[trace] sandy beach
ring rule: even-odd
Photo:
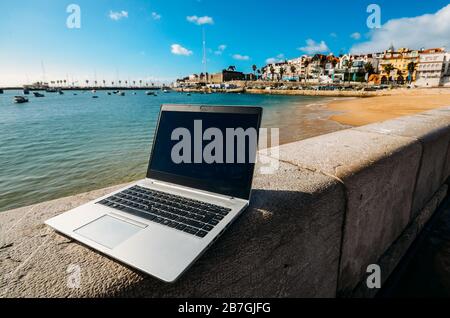
[[[335,111],[341,111],[344,113],[331,116],[330,119],[345,125],[359,126],[394,118],[401,116],[420,112],[444,106],[450,106],[450,88],[440,88],[438,89],[402,89],[390,91],[388,95],[364,98],[359,98],[340,100],[334,101],[327,105],[329,109]]]

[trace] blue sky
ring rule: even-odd
[[[42,79],[42,60],[47,79],[73,78],[80,81],[98,79],[116,80],[151,79],[168,81],[180,76],[202,71],[202,28],[206,31],[208,57],[208,72],[216,72],[232,64],[242,71],[250,72],[253,64],[263,66],[268,59],[273,60],[296,57],[308,52],[323,51],[337,54],[351,50],[373,50],[393,42],[395,46],[416,44],[417,47],[450,45],[450,10],[449,1],[399,0],[395,1],[357,0],[323,1],[283,0],[272,1],[260,0],[156,0],[152,1],[136,0],[16,0],[12,1],[2,0],[0,4],[2,15],[0,22],[0,85],[15,84]],[[380,4],[382,30],[370,31],[366,24],[368,14],[365,9],[371,3]],[[67,7],[71,2],[81,7],[81,29],[66,28]]]

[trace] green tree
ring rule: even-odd
[[[391,80],[391,72],[396,68],[390,63],[389,63],[384,66],[384,70],[387,74],[388,82],[392,81]]]
[[[304,72],[306,73],[305,76],[305,83],[306,83],[309,76],[309,73],[308,69],[309,71],[308,65],[309,67],[310,62],[309,60],[305,60],[303,63],[304,66],[306,71]]]
[[[256,77],[256,73],[257,67],[254,63],[252,66],[253,73]]]
[[[274,81],[275,67],[274,69],[273,65],[271,65],[269,70],[270,72],[272,81]]]
[[[294,75],[295,77],[296,69],[295,65],[291,65],[290,67],[290,71],[293,77]]]
[[[416,68],[417,63],[410,61],[412,62],[408,63],[407,67],[408,71],[408,79],[410,83],[412,82],[412,78]]]
[[[285,72],[285,68],[282,66],[280,66],[279,71],[279,80],[282,80],[283,76]]]

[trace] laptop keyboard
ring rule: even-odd
[[[232,209],[222,207],[204,202],[145,188],[138,186],[134,186],[98,202],[100,204],[108,206],[143,218],[187,233],[199,237],[205,237]]]

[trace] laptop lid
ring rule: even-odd
[[[147,172],[147,177],[158,180],[237,198],[249,199],[254,171],[257,146],[263,108],[257,107],[182,105],[181,105],[162,105]]]

